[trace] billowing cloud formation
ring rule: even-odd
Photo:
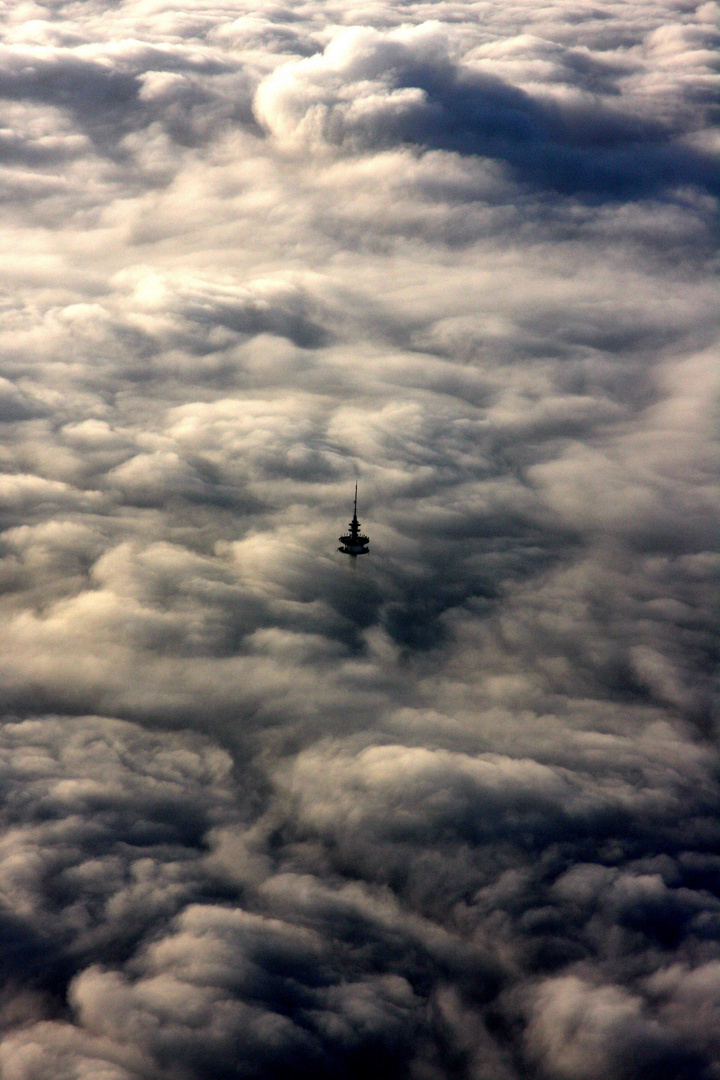
[[[586,51],[553,49],[549,42],[526,42],[524,53],[542,65],[544,78],[534,92],[502,79],[493,49],[475,51],[463,63],[450,56],[450,36],[441,23],[426,23],[385,33],[369,28],[351,28],[336,34],[322,55],[291,62],[277,69],[257,90],[256,115],[282,142],[337,145],[358,150],[408,143],[500,159],[513,165],[520,177],[565,192],[586,191],[594,196],[654,193],[657,189],[691,183],[717,191],[718,165],[717,154],[706,153],[684,140],[686,112],[679,108],[676,121],[632,111],[633,91],[624,110],[605,104],[622,95],[622,82],[632,82],[638,66],[633,58],[596,58]],[[719,40],[718,32],[709,28],[700,39],[707,46],[706,63]]]
[[[718,6],[413,4],[263,6],[125,2],[11,6],[0,61],[0,184],[5,292],[0,310],[0,969],[0,1075],[8,1080],[330,1080],[526,1080],[716,1080],[720,1070],[720,792],[717,779],[719,522],[717,396]],[[336,550],[356,482],[371,554],[353,564]]]

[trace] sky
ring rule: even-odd
[[[720,549],[718,303],[720,6],[692,0],[324,0],[45,0],[4,0],[0,81],[0,1078],[13,1080],[720,1080],[720,789],[717,680]],[[353,560],[337,552],[356,484],[370,554]]]

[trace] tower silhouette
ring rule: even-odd
[[[354,510],[353,517],[349,525],[349,533],[340,537],[341,546],[338,550],[353,557],[369,552],[369,537],[360,533],[360,523],[357,517],[357,482],[355,486]]]

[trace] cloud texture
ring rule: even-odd
[[[719,5],[407,3],[265,5],[147,0],[74,3],[6,4],[0,66],[0,192],[4,291],[0,313],[0,1078],[10,1080],[709,1080],[720,1078],[720,792],[718,784],[719,381],[717,359]],[[353,565],[336,551],[357,479],[371,554]]]

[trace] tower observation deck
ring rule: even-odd
[[[369,537],[360,533],[360,523],[357,517],[357,483],[355,489],[354,510],[353,517],[349,525],[349,533],[340,537],[341,546],[337,550],[353,557],[369,552]]]

